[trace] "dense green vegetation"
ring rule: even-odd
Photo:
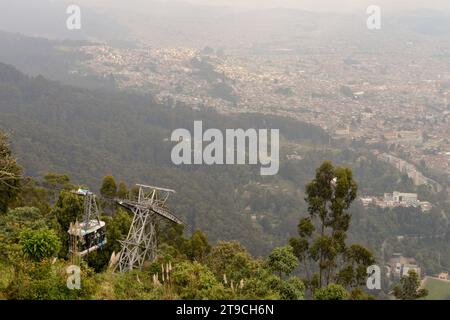
[[[87,88],[96,88],[104,90],[110,90],[115,88],[115,81],[113,77],[100,77],[92,75],[83,75],[71,72],[79,61],[92,58],[90,56],[77,51],[69,50],[75,47],[91,44],[87,41],[63,40],[51,40],[43,38],[29,37],[18,34],[7,33],[0,31],[0,61],[8,64],[13,65],[23,72],[35,76],[41,75],[49,79],[60,81],[65,83],[79,86]]]
[[[357,184],[353,179],[351,170],[343,167],[334,168],[330,162],[324,162],[317,171],[315,179],[307,185],[306,189],[309,217],[300,219],[298,227],[299,237],[291,238],[289,242],[299,260],[304,263],[309,286],[313,288],[322,288],[324,284],[328,286],[336,282],[348,288],[363,286],[367,277],[367,267],[375,263],[372,253],[365,248],[358,245],[347,246],[346,241],[351,219],[351,215],[347,211],[357,195]],[[318,272],[310,274],[311,262]]]
[[[428,289],[420,288],[421,284],[419,276],[414,270],[409,270],[408,275],[401,278],[399,284],[394,287],[394,294],[397,299],[406,300],[413,300],[422,298],[428,295]]]
[[[311,298],[313,289],[322,286],[311,275],[321,270],[330,284],[338,280],[341,267],[353,275],[362,274],[351,257],[365,252],[358,247],[338,247],[338,261],[347,258],[347,265],[334,269],[334,254],[321,261],[328,266],[314,267],[317,261],[306,261],[312,272],[307,276],[301,251],[293,247],[299,265],[292,273],[288,272],[293,260],[267,264],[267,258],[280,256],[274,248],[285,247],[290,237],[308,241],[307,253],[314,255],[311,249],[320,246],[296,229],[300,218],[318,219],[318,215],[309,213],[304,187],[315,175],[314,168],[318,168],[327,158],[338,166],[352,167],[352,176],[358,183],[358,194],[382,195],[385,191],[419,192],[421,199],[434,202],[433,212],[425,214],[413,209],[384,210],[362,207],[356,200],[348,211],[351,221],[345,227],[328,225],[335,234],[345,231],[349,243],[358,243],[369,249],[381,264],[393,251],[417,258],[426,273],[437,273],[450,264],[450,252],[447,245],[450,233],[444,212],[448,209],[446,194],[435,194],[425,188],[417,188],[410,180],[388,165],[380,162],[367,150],[329,141],[328,135],[319,128],[289,119],[251,114],[221,115],[201,105],[196,111],[172,102],[157,104],[152,97],[113,92],[108,93],[65,86],[46,80],[42,77],[30,78],[0,63],[0,128],[9,133],[15,153],[24,169],[20,168],[7,148],[1,157],[13,167],[7,184],[18,183],[18,177],[24,170],[24,176],[21,187],[2,189],[2,196],[5,225],[18,224],[33,231],[30,235],[51,236],[43,231],[48,228],[56,233],[62,244],[57,256],[67,259],[67,227],[81,211],[82,205],[69,191],[76,185],[86,186],[107,198],[116,191],[121,197],[132,191],[132,183],[141,182],[173,188],[179,192],[170,200],[170,206],[186,223],[186,236],[179,230],[164,230],[172,236],[164,240],[161,254],[176,257],[172,262],[196,262],[208,267],[220,285],[224,286],[223,275],[209,258],[218,244],[238,240],[245,248],[242,253],[248,261],[248,270],[231,270],[234,290],[243,276],[255,272],[259,278],[250,280],[255,289],[263,290],[256,297],[304,296]],[[280,174],[274,177],[260,177],[258,166],[173,166],[169,158],[173,144],[167,140],[174,128],[192,128],[193,120],[203,120],[205,128],[278,128],[282,135]],[[109,241],[106,248],[88,257],[86,273],[98,277],[127,282],[122,278],[105,271],[111,252],[120,250],[117,242]],[[119,239],[125,234],[130,221],[129,214],[106,202],[102,204],[109,239]],[[7,240],[1,244],[18,250],[0,252],[3,257],[25,254],[20,245],[21,234],[13,233],[0,236]],[[138,275],[143,287],[153,285],[152,276]],[[352,298],[358,296],[349,281],[340,283],[346,291],[352,290]],[[274,287],[264,282],[274,277],[284,280]],[[47,271],[62,268],[56,261]],[[285,159],[288,154],[298,154],[298,159]],[[301,284],[290,276],[299,276],[304,280]],[[407,241],[398,240],[398,236],[408,236]],[[203,277],[202,268],[198,267],[199,277]],[[331,287],[330,294],[341,291]],[[156,297],[156,292],[148,291],[149,296]],[[232,283],[226,273],[229,290]],[[335,238],[332,246],[340,244]],[[0,266],[9,270],[12,265]],[[48,172],[68,173],[63,175]]]
[[[314,170],[327,158],[340,165],[351,166],[360,186],[360,194],[381,194],[387,190],[417,191],[412,183],[386,164],[380,163],[370,153],[348,149],[344,146],[334,149],[328,146],[328,136],[318,128],[289,119],[256,115],[220,115],[207,109],[195,111],[180,105],[158,105],[150,97],[113,93],[103,93],[59,85],[39,77],[30,79],[4,64],[0,67],[0,127],[10,133],[15,151],[25,169],[25,174],[39,179],[49,171],[68,173],[75,183],[86,185],[95,190],[100,184],[101,178],[114,172],[119,181],[130,183],[143,182],[184,190],[171,199],[173,208],[187,224],[190,234],[198,228],[207,232],[212,241],[239,239],[254,255],[267,254],[273,246],[282,245],[285,239],[296,234],[295,226],[301,212],[306,212],[302,187],[314,176]],[[277,177],[260,177],[257,167],[243,166],[186,166],[176,167],[171,164],[170,153],[173,144],[167,141],[174,128],[191,128],[194,120],[204,120],[204,126],[222,129],[229,128],[279,128],[283,136],[280,173]],[[286,160],[285,155],[294,153],[301,155],[304,160]]]
[[[160,223],[158,229],[160,243],[157,261],[146,264],[142,269],[123,274],[113,273],[109,263],[109,257],[120,250],[118,241],[126,236],[131,220],[130,214],[108,203],[108,198],[117,196],[120,191],[132,195],[134,191],[125,192],[126,187],[118,188],[113,176],[106,176],[103,180],[101,191],[106,197],[102,205],[109,208],[111,214],[101,217],[107,224],[108,245],[100,250],[90,254],[81,264],[81,289],[72,291],[66,286],[68,266],[72,263],[67,250],[68,243],[67,232],[70,222],[80,219],[83,211],[83,203],[79,196],[69,191],[81,186],[72,185],[68,177],[49,174],[44,177],[44,183],[30,184],[30,180],[17,176],[19,183],[15,186],[0,181],[6,189],[15,190],[13,199],[8,192],[0,197],[10,199],[10,204],[0,214],[0,238],[1,242],[0,271],[0,297],[11,299],[275,299],[298,300],[308,296],[320,299],[339,299],[364,298],[364,294],[351,294],[341,285],[327,282],[327,286],[318,283],[305,285],[303,281],[293,273],[301,260],[294,247],[288,246],[276,248],[265,258],[253,258],[239,242],[221,241],[212,246],[203,232],[198,230],[189,238],[185,238],[182,225]],[[351,170],[340,168],[333,169],[330,163],[325,163],[317,172],[317,177],[321,176],[325,165],[336,173],[345,172],[344,176],[337,176],[336,193],[327,199],[339,204],[347,195],[339,189],[348,183],[356,188],[356,184],[351,179]],[[22,207],[24,199],[32,199],[36,207]],[[333,246],[322,245],[321,250],[329,252]],[[333,175],[321,183],[330,186]],[[50,205],[56,190],[59,190],[56,202]],[[345,230],[338,238],[344,246]],[[4,139],[2,148],[10,150]],[[366,268],[365,262],[357,262],[361,267]],[[313,260],[318,261],[317,257],[310,255]],[[358,276],[349,275],[356,281]],[[344,205],[339,211],[343,214]],[[353,201],[348,197],[348,204]],[[20,182],[29,184],[22,186]]]
[[[0,199],[0,211],[5,211],[11,201],[14,200],[18,193],[20,177],[22,170],[12,155],[8,145],[6,136],[0,131],[0,192],[2,196]]]
[[[243,166],[187,166],[175,167],[169,158],[173,144],[167,140],[175,128],[192,128],[194,120],[203,120],[205,126],[222,129],[235,127],[240,128],[280,128],[286,138],[318,143],[328,140],[326,134],[318,128],[277,117],[266,117],[254,115],[222,116],[209,110],[191,111],[183,106],[158,105],[149,97],[121,94],[108,94],[58,85],[39,77],[30,79],[7,66],[1,64],[0,77],[0,127],[11,132],[15,150],[28,175],[39,179],[49,171],[69,173],[75,183],[87,185],[95,190],[100,184],[102,177],[114,172],[119,180],[131,183],[141,182],[184,190],[172,199],[174,211],[178,213],[192,232],[199,228],[208,233],[213,241],[220,239],[229,240],[238,239],[255,254],[266,254],[271,248],[270,242],[281,243],[286,236],[287,227],[293,225],[298,218],[298,211],[295,204],[300,202],[295,192],[290,195],[277,195],[264,189],[260,184],[274,181],[260,176],[257,167]],[[252,222],[250,215],[243,209],[254,204],[262,209],[259,216],[267,215],[266,227],[274,230],[271,232]]]

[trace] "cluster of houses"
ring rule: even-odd
[[[396,279],[406,276],[408,276],[408,272],[411,270],[415,271],[421,277],[421,269],[414,258],[405,257],[400,254],[394,254],[387,264],[387,275],[389,279],[392,275]]]
[[[383,208],[408,207],[420,208],[424,212],[429,211],[433,208],[430,202],[424,201],[419,201],[417,193],[404,193],[395,191],[392,193],[385,193],[383,197],[369,196],[361,197],[360,200],[364,206],[374,205]]]

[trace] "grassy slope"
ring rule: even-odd
[[[450,281],[439,280],[434,278],[428,278],[426,279],[425,288],[429,291],[429,295],[424,299],[427,300],[446,300],[450,299]]]

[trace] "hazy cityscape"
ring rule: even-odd
[[[319,126],[329,132],[333,138],[363,141],[369,145],[387,144],[402,152],[405,161],[416,165],[423,161],[428,168],[439,174],[450,175],[449,122],[450,72],[445,70],[450,62],[448,56],[450,48],[440,48],[428,53],[429,61],[423,56],[428,45],[404,43],[400,51],[379,56],[358,51],[350,53],[339,51],[332,45],[328,48],[313,49],[304,57],[299,57],[295,50],[281,47],[264,49],[262,55],[249,52],[225,53],[224,50],[184,48],[146,49],[117,49],[104,45],[80,47],[79,51],[93,58],[81,63],[72,73],[94,73],[103,77],[113,76],[120,88],[154,92],[161,101],[168,99],[194,107],[204,105],[224,113],[239,112],[254,112],[287,116]],[[223,78],[217,83],[212,83],[200,74],[193,61],[204,62]],[[222,96],[217,97],[215,87],[223,88]],[[421,67],[424,63],[428,66],[424,71]],[[438,53],[443,57],[435,58]],[[399,155],[394,151],[392,155]]]
[[[0,299],[187,300],[450,300],[450,6],[448,1],[359,1],[303,0],[187,1],[102,0],[15,2],[0,0]],[[63,275],[68,267],[85,277],[87,290],[66,286]],[[263,176],[255,166],[257,149],[260,164],[268,165],[270,158],[276,162],[274,175]],[[277,140],[264,138],[256,133],[275,129]],[[223,132],[235,132],[232,142],[223,147]],[[175,162],[173,142],[189,147],[178,153]],[[179,314],[190,315],[184,304]],[[37,277],[34,268],[48,272]],[[207,315],[210,309],[197,309]]]

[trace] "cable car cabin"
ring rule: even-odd
[[[71,226],[68,232],[71,238],[71,253],[76,253],[81,256],[87,255],[87,254],[96,250],[103,247],[107,242],[106,240],[105,223],[104,221],[94,220],[90,220],[88,226],[85,226],[85,222],[77,224],[71,225]]]

